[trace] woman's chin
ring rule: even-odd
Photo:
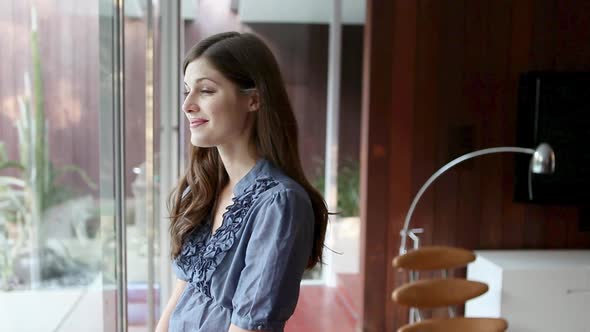
[[[215,145],[208,141],[197,137],[191,136],[191,144],[196,147],[207,148],[215,146]]]

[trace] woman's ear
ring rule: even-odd
[[[260,96],[258,90],[254,88],[255,89],[249,89],[246,91],[248,95],[248,111],[251,112],[258,111],[260,107]]]

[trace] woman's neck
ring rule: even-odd
[[[257,150],[251,146],[249,147],[237,147],[230,149],[218,147],[218,151],[226,171],[229,177],[228,185],[232,191],[235,186],[255,165],[259,157],[255,151]]]

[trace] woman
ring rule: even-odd
[[[314,267],[321,259],[328,214],[322,197],[305,178],[298,153],[297,124],[275,58],[263,42],[254,35],[231,32],[212,36],[195,45],[188,53],[183,65],[186,97],[182,108],[190,124],[192,149],[189,167],[171,197],[171,227],[173,267],[179,278],[156,331],[236,332],[241,331],[283,331],[285,323],[295,310],[304,269]]]

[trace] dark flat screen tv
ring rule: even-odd
[[[524,155],[516,155],[515,172],[515,201],[541,204],[586,206],[590,201],[590,72],[528,72],[521,75],[519,82],[516,146],[535,148],[540,142],[547,142],[553,147],[556,157],[556,169],[553,175],[532,175],[532,189],[533,199],[529,198],[528,181],[528,168],[530,156]]]

